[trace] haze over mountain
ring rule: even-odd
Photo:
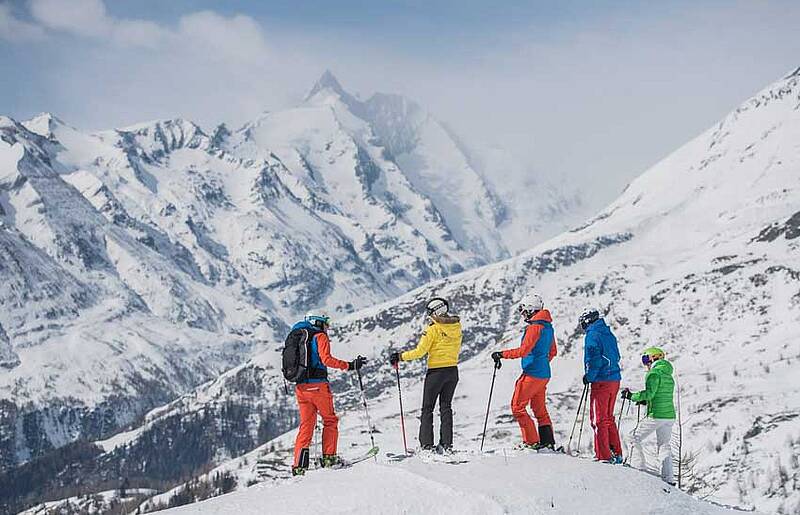
[[[455,403],[457,447],[473,450],[479,443],[491,374],[491,352],[515,342],[521,329],[514,306],[525,292],[540,291],[554,316],[559,352],[547,394],[559,441],[566,440],[582,388],[582,335],[577,329],[577,317],[586,307],[597,307],[618,336],[623,358],[623,385],[639,389],[644,379],[639,356],[643,348],[654,344],[665,348],[676,370],[683,425],[684,484],[688,491],[726,504],[768,512],[793,513],[800,507],[798,494],[800,437],[796,422],[800,414],[800,386],[792,379],[800,351],[796,325],[800,322],[800,273],[795,262],[800,243],[800,144],[800,68],[750,98],[722,120],[636,179],[621,197],[581,227],[553,238],[514,258],[430,283],[399,298],[349,316],[335,327],[334,347],[341,356],[365,355],[371,359],[364,372],[377,442],[385,450],[401,452],[394,373],[385,363],[391,349],[406,348],[419,337],[422,305],[434,294],[448,298],[462,318],[465,332],[459,387]],[[146,425],[101,444],[110,456],[141,449],[163,427],[212,411],[220,417],[219,405],[256,406],[247,413],[284,413],[292,398],[269,393],[282,389],[276,354],[268,351],[149,417]],[[232,474],[241,490],[255,477],[254,464],[260,455],[273,463],[277,486],[287,473],[294,433],[292,418],[278,418],[288,432],[244,455],[222,463],[206,475]],[[516,363],[508,362],[498,375],[488,437],[489,448],[509,446],[517,440],[517,428],[507,409],[517,374]],[[338,408],[342,413],[342,449],[366,446],[365,422],[357,402],[358,391],[348,375],[340,374],[333,381]],[[407,433],[415,435],[424,363],[402,364]],[[635,409],[622,417],[623,434],[636,425]],[[180,487],[147,504],[169,503]]]
[[[542,183],[549,194],[519,210],[520,198],[501,198],[446,128],[415,103],[397,95],[376,94],[364,103],[349,95],[330,72],[325,72],[299,107],[262,114],[236,131],[222,125],[208,131],[185,119],[161,120],[91,134],[80,132],[50,113],[23,122],[0,117],[0,242],[3,309],[0,313],[0,395],[6,406],[0,425],[1,468],[20,464],[75,440],[103,438],[136,420],[140,415],[281,341],[288,324],[311,308],[329,310],[336,317],[397,296],[426,282],[503,258],[567,222],[581,206],[575,194],[554,195],[555,187]]]
[[[582,226],[551,239],[515,257],[432,282],[399,297],[338,320],[333,335],[335,352],[344,358],[362,354],[372,359],[363,372],[377,430],[376,441],[385,450],[400,450],[393,371],[384,363],[390,350],[406,347],[416,340],[422,325],[421,308],[433,293],[447,297],[461,317],[465,328],[459,390],[455,401],[457,446],[470,450],[479,443],[491,366],[490,352],[517,340],[520,329],[514,305],[525,292],[538,291],[554,315],[559,352],[548,394],[558,440],[566,439],[581,390],[581,336],[576,327],[577,314],[590,305],[599,308],[621,341],[624,386],[638,387],[644,378],[638,356],[644,347],[654,344],[664,347],[677,372],[683,425],[684,484],[688,491],[731,505],[788,514],[800,507],[795,485],[800,475],[798,429],[800,389],[793,379],[800,348],[796,330],[800,317],[800,272],[795,264],[800,240],[800,213],[796,203],[800,182],[800,68],[747,100],[721,121],[633,181],[622,196]],[[294,427],[293,397],[284,395],[276,352],[281,340],[276,338],[251,360],[149,414],[140,426],[100,442],[96,455],[82,460],[79,477],[67,473],[47,487],[68,483],[74,477],[93,482],[113,471],[140,483],[154,477],[167,481],[216,464],[204,479],[222,478],[241,490],[254,476],[254,461],[261,456],[271,461],[276,479],[286,476]],[[342,450],[365,445],[365,428],[352,375],[336,374],[332,384],[342,417]],[[489,446],[499,448],[516,442],[517,432],[507,406],[517,373],[512,362],[498,376],[490,419]],[[423,362],[402,364],[409,435],[415,434]],[[181,486],[142,507],[183,499]],[[623,414],[623,433],[635,425],[635,413]]]

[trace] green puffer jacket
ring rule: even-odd
[[[672,364],[664,359],[661,359],[656,361],[646,375],[645,380],[645,390],[638,392],[632,394],[632,402],[647,401],[647,416],[656,419],[676,419],[676,414],[673,399],[674,388],[675,384],[672,376],[673,370]]]

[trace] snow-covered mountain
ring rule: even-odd
[[[510,255],[501,229],[513,223],[504,205],[447,130],[419,106],[399,96],[377,94],[363,103],[345,91],[331,73],[324,73],[301,106],[262,115],[235,131],[221,125],[211,132],[183,119],[162,120],[96,133],[81,132],[49,113],[22,122],[0,117],[0,368],[0,471],[76,440],[106,438],[146,413],[281,341],[287,324],[310,308],[323,308],[340,315],[393,298],[423,284]],[[535,206],[555,222],[576,204],[557,195]],[[536,231],[525,234],[535,242]]]
[[[560,348],[548,394],[558,440],[567,439],[582,386],[581,335],[577,329],[577,315],[587,307],[599,307],[619,338],[623,359],[623,384],[640,388],[644,373],[638,359],[642,348],[655,344],[665,348],[676,369],[682,409],[683,453],[686,464],[685,488],[727,504],[780,513],[793,513],[800,509],[800,431],[800,389],[794,368],[800,357],[800,270],[797,265],[800,228],[800,68],[752,97],[721,121],[637,178],[617,200],[581,227],[554,238],[514,258],[431,283],[391,301],[364,310],[338,322],[333,339],[333,352],[347,359],[360,353],[372,359],[364,372],[378,444],[388,451],[401,449],[393,371],[385,363],[390,350],[411,346],[421,332],[423,303],[433,294],[446,296],[461,315],[465,332],[459,388],[455,399],[456,445],[467,450],[478,447],[491,374],[490,352],[516,343],[521,329],[514,305],[526,292],[539,291],[553,315]],[[245,399],[252,384],[279,391],[269,403],[283,407],[293,399],[282,395],[276,353],[267,353],[208,384],[167,410],[152,413],[145,428],[102,443],[108,456],[135,445],[149,429],[151,442],[166,421],[193,417],[231,402],[253,418],[236,431],[253,431],[266,420],[263,404],[249,411]],[[486,444],[494,449],[516,441],[517,429],[508,408],[518,364],[508,361],[498,375]],[[220,465],[210,473],[229,472],[243,489],[251,478],[256,457],[273,457],[276,476],[287,475],[292,431],[236,459],[214,461]],[[333,384],[342,418],[342,452],[368,442],[352,375],[341,373]],[[420,397],[423,363],[403,364],[403,387],[408,435],[413,439]],[[636,424],[635,412],[622,414],[623,433]],[[244,376],[252,380],[232,382],[230,378]],[[280,423],[287,428],[291,421],[284,415]]]

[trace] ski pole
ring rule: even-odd
[[[678,446],[678,470],[677,485],[679,489],[681,489],[682,483],[682,467],[683,463],[682,446],[682,432],[681,399],[681,387],[680,382],[677,382],[677,386],[678,428],[678,435],[679,439]]]
[[[581,451],[580,446],[582,442],[582,434],[584,423],[586,412],[586,408],[589,403],[585,401],[589,400],[588,389],[589,391],[589,385],[586,386],[587,394],[587,399],[584,401],[579,432],[579,437],[577,447],[579,456]]]
[[[401,386],[399,370],[399,364],[395,362],[394,367],[396,372],[400,409],[401,428],[402,432],[403,439],[404,449],[405,454],[408,455],[408,452],[406,436],[404,421],[404,415],[402,399]]]
[[[623,397],[619,414],[617,425],[618,430],[618,432],[621,425],[621,422],[627,399]]]
[[[368,410],[365,391],[363,385],[362,375],[361,374],[360,369],[356,369],[361,393],[362,397],[362,402],[365,412],[367,421],[369,437],[370,437],[372,447],[374,448],[375,444],[373,435],[372,426]]]
[[[487,428],[488,422],[488,418],[490,410],[493,391],[493,387],[495,383],[496,373],[499,368],[500,361],[496,361],[493,368],[493,372],[486,413],[483,431],[481,441],[480,451],[482,452],[484,445],[485,436]]]
[[[641,404],[637,403],[637,421],[633,431],[630,433],[634,438],[640,424],[640,416]],[[631,455],[633,451],[633,442],[629,446],[629,450],[624,460],[624,464],[628,464]],[[627,407],[630,409],[630,402]]]
[[[585,401],[585,398],[587,394],[588,389],[588,385],[584,385],[584,388],[578,405],[575,419],[572,428],[568,442],[567,447],[567,452],[569,455],[571,448],[571,444],[576,426],[577,426],[578,419],[581,412],[581,409]]]

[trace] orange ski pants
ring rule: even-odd
[[[512,414],[520,426],[523,442],[527,444],[534,444],[539,442],[539,435],[536,427],[526,408],[530,405],[539,426],[547,426],[552,425],[545,403],[546,389],[549,379],[545,378],[536,378],[523,373],[516,382],[511,404]]]
[[[335,413],[333,399],[329,384],[325,381],[317,383],[302,383],[296,385],[295,390],[300,416],[300,423],[294,449],[294,466],[298,466],[302,449],[308,448],[313,438],[313,434],[317,420],[317,413],[323,418],[322,446],[324,455],[333,455],[337,454],[338,432],[338,418]]]

